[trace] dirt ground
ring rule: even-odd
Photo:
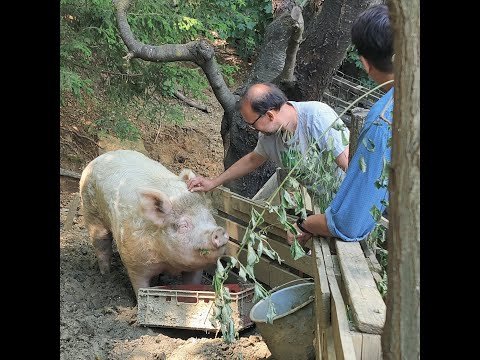
[[[223,342],[220,336],[202,331],[141,326],[136,322],[137,309],[134,294],[127,275],[117,252],[114,252],[111,273],[104,276],[100,274],[93,249],[84,226],[82,216],[77,213],[70,230],[66,231],[64,225],[68,215],[70,205],[74,200],[76,192],[62,191],[60,206],[60,359],[138,359],[180,359],[184,360],[203,359],[243,359],[247,360],[271,358],[269,350],[253,326],[240,332],[240,338],[234,343],[229,345]],[[170,284],[177,279],[170,278],[160,279]]]
[[[221,336],[203,331],[142,326],[137,323],[137,309],[134,294],[124,267],[119,257],[118,252],[114,251],[111,273],[104,276],[100,274],[93,249],[83,222],[80,206],[75,206],[74,200],[78,192],[78,179],[60,175],[60,359],[68,360],[81,359],[133,359],[137,360],[166,359],[198,360],[227,359],[239,359],[248,360],[272,358],[269,350],[254,326],[240,331],[240,338],[230,345],[223,342]],[[183,108],[185,122],[182,126],[163,123],[161,128],[144,123],[137,123],[142,133],[142,143],[121,143],[113,139],[99,139],[91,136],[87,129],[97,115],[95,106],[87,101],[86,106],[81,106],[71,97],[60,109],[60,167],[80,174],[85,165],[102,151],[120,147],[133,148],[146,153],[175,173],[186,167],[203,176],[215,176],[223,171],[223,150],[220,132],[220,125],[223,111],[211,92],[205,104],[211,109],[208,114],[177,101]],[[166,283],[178,281],[161,276],[159,281]],[[73,221],[67,220],[69,213]]]

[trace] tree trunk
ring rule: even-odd
[[[314,14],[308,13],[310,31],[304,36],[305,40],[298,50],[299,36],[303,34],[303,18],[295,16],[295,12],[300,13],[293,5],[293,0],[277,0],[272,3],[275,9],[275,19],[266,29],[264,40],[246,83],[232,94],[226,85],[216,62],[213,47],[206,40],[194,41],[184,44],[167,44],[155,46],[143,43],[137,40],[132,32],[127,20],[127,12],[130,0],[112,0],[116,8],[116,16],[120,34],[129,52],[124,59],[138,58],[148,61],[166,62],[175,61],[190,61],[202,68],[218,100],[225,112],[222,120],[221,131],[224,148],[224,165],[225,169],[254,149],[257,141],[257,134],[248,130],[241,116],[234,106],[238,97],[250,83],[268,81],[277,83],[291,100],[321,100],[323,93],[344,57],[347,48],[350,43],[350,29],[351,23],[358,13],[376,0],[361,0],[353,6],[349,5],[347,0],[326,0],[322,6],[322,0],[311,0],[308,9],[315,9]],[[224,185],[239,194],[248,197],[254,196],[276,169],[270,161],[266,164],[250,174]],[[297,58],[297,65],[294,73],[292,63],[288,64],[288,69],[282,73],[286,60]],[[296,74],[298,82],[296,86],[291,75]],[[287,58],[287,47],[289,54]]]
[[[389,216],[390,224],[388,232],[388,263],[387,267],[388,283],[386,321],[382,337],[382,349],[384,359],[420,359],[420,202],[420,66],[420,25],[420,0],[389,0],[389,5],[395,32],[395,83],[392,149],[392,167],[389,184],[390,198]]]
[[[294,92],[288,94],[292,100],[322,100],[323,94],[330,84],[333,76],[341,64],[346,55],[346,51],[351,42],[351,37],[350,33],[353,20],[364,10],[372,4],[382,2],[378,0],[362,0],[354,2],[350,0],[326,0],[321,7],[321,11],[310,21],[306,20],[305,39],[300,48],[298,55],[296,73],[297,87]]]
[[[235,91],[235,95],[241,95],[249,84],[259,82],[272,81],[277,78],[282,71],[285,63],[287,46],[292,35],[293,27],[295,20],[290,16],[290,12],[286,11],[278,15],[271,24],[268,25],[265,32],[264,40],[250,73],[245,83]],[[244,121],[238,111],[231,112],[225,112],[222,122],[221,133],[225,152],[224,163],[225,169],[229,168],[232,164],[250,152],[255,148],[258,137],[258,133],[248,130]],[[268,160],[264,165],[260,167],[253,172],[243,177],[232,181],[225,185],[232,191],[246,197],[252,198],[271,176],[275,171],[275,165]]]

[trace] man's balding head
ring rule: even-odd
[[[279,110],[281,106],[287,102],[287,97],[277,86],[271,83],[257,83],[249,86],[237,104],[237,110],[241,109],[243,106],[248,104],[255,113],[259,114],[263,114],[270,110]]]

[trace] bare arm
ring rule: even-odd
[[[331,237],[333,236],[330,232],[327,225],[325,214],[315,214],[309,216],[303,221],[302,225],[304,229],[308,231],[315,236]],[[303,232],[294,224],[300,234],[297,239],[302,246],[305,244],[312,235]],[[294,235],[288,232],[287,237],[287,243],[292,244],[294,239]]]
[[[340,154],[339,154],[335,160],[335,161],[340,168],[344,171],[346,172],[347,167],[348,169],[349,155],[349,146],[347,146],[344,151]]]
[[[188,181],[187,185],[190,192],[200,191],[205,192],[210,190],[229,181],[233,180],[246,175],[253,171],[264,163],[267,159],[255,152],[251,152],[236,162],[224,172],[217,177],[212,179],[208,179],[201,176],[198,176]]]

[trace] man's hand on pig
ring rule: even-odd
[[[192,179],[190,179],[187,183],[188,190],[191,192],[206,192],[214,188],[215,186],[213,180],[201,176],[197,176]]]

